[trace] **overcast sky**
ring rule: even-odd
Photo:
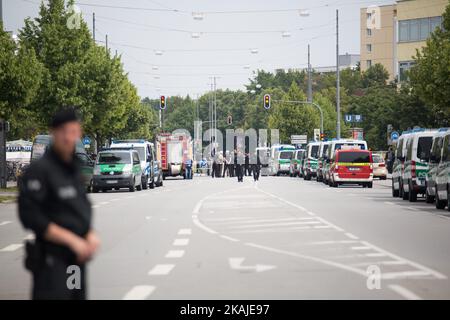
[[[392,4],[394,0],[369,1],[365,0],[279,0],[275,1],[261,0],[82,0],[76,2],[92,31],[92,12],[96,13],[96,39],[103,42],[108,33],[110,48],[123,56],[124,66],[141,97],[149,96],[155,98],[161,95],[190,95],[194,97],[208,90],[211,76],[216,75],[218,88],[243,89],[254,69],[272,70],[279,68],[303,68],[307,63],[307,44],[311,44],[312,66],[319,67],[335,65],[335,10],[340,9],[341,53],[359,53],[359,8],[371,5]],[[15,32],[22,27],[24,18],[37,16],[40,0],[3,0],[4,21],[6,30]],[[198,21],[193,18],[193,12],[201,12],[204,20]],[[302,17],[297,9],[307,10],[310,16]],[[199,38],[192,38],[192,32],[198,33]],[[259,49],[257,54],[250,53],[253,48]],[[289,33],[291,37],[282,37],[283,32]],[[159,50],[163,51],[162,56],[154,53]]]

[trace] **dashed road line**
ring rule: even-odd
[[[235,238],[230,237],[225,235],[220,235],[221,238],[234,242],[238,242],[241,241]]]
[[[178,231],[178,235],[190,235],[192,234],[192,230],[190,229],[181,229]]]
[[[130,291],[127,292],[123,298],[123,300],[144,300],[150,296],[154,291],[157,288],[153,286],[143,285],[133,287]]]
[[[165,256],[165,258],[180,258],[184,256],[185,252],[184,250],[169,250]]]
[[[360,239],[358,237],[350,233],[345,233],[346,236],[351,239],[355,240]]]
[[[178,238],[174,240],[173,243],[174,246],[185,246],[189,244],[189,239],[187,238]]]
[[[13,222],[11,221],[4,221],[0,223],[0,226],[4,226],[5,225],[10,224]]]
[[[153,275],[157,276],[162,275],[167,275],[172,271],[175,266],[174,264],[156,264],[148,273],[148,275]]]

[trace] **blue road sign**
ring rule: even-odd
[[[90,138],[86,136],[86,137],[83,138],[83,144],[85,145],[89,145],[91,144],[91,140]]]
[[[391,140],[394,141],[398,140],[399,137],[399,133],[397,131],[393,131],[391,134]]]

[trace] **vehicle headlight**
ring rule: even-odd
[[[132,165],[130,164],[126,164],[123,169],[123,174],[128,175],[130,175],[132,172]]]
[[[94,175],[100,175],[101,171],[100,173],[100,167],[99,166],[95,166],[93,172]]]

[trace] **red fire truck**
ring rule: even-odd
[[[185,164],[188,159],[192,159],[192,141],[190,136],[185,134],[178,134],[162,133],[157,136],[156,142],[157,146],[157,157],[161,164],[163,174],[163,178],[181,176],[185,177]]]

